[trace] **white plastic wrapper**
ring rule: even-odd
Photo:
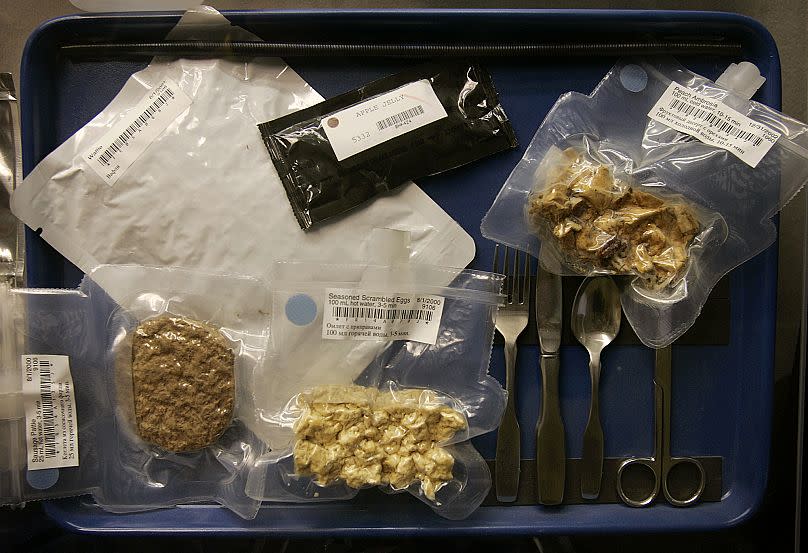
[[[778,235],[772,218],[808,181],[808,126],[758,102],[750,101],[668,59],[647,62],[622,61],[614,66],[589,96],[571,92],[560,96],[481,223],[483,236],[539,256],[545,268],[557,273],[622,275],[622,307],[630,324],[643,343],[654,348],[667,346],[692,326],[713,287],[723,275],[770,246]]]
[[[372,229],[381,227],[410,231],[412,260],[463,268],[473,259],[475,249],[472,238],[421,190],[412,183],[319,230],[303,232],[296,221],[256,125],[323,100],[319,94],[278,58],[189,60],[156,58],[147,68],[133,75],[115,99],[97,116],[42,161],[25,180],[12,199],[12,211],[32,229],[42,229],[42,237],[86,273],[103,264],[131,264],[180,267],[226,273],[236,269],[242,274],[264,277],[275,259],[343,260],[365,258],[366,241]],[[255,36],[232,25],[212,8],[202,7],[187,12],[168,39],[257,40]],[[100,277],[98,283],[115,299],[123,298],[131,289]]]

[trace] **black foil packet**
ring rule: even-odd
[[[259,125],[263,139],[281,179],[298,222],[304,230],[327,219],[344,213],[410,180],[447,171],[495,153],[518,146],[515,134],[501,105],[489,73],[476,63],[446,62],[419,66],[395,75],[383,78],[310,107]]]

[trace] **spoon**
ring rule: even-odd
[[[586,279],[577,291],[572,310],[571,326],[576,339],[587,349],[590,358],[591,398],[589,416],[583,439],[583,449],[581,465],[581,496],[586,499],[596,499],[599,495],[602,475],[604,440],[599,413],[599,402],[600,356],[603,349],[614,340],[619,331],[621,322],[621,308],[619,290],[609,277],[595,277]]]

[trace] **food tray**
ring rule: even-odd
[[[776,244],[732,273],[727,287],[731,306],[727,344],[678,346],[673,351],[672,453],[723,456],[723,500],[682,509],[662,503],[641,510],[620,505],[577,505],[552,508],[537,506],[484,506],[466,521],[443,520],[413,498],[403,495],[379,501],[379,491],[366,492],[351,503],[304,505],[264,505],[255,520],[245,521],[215,505],[194,505],[153,512],[122,515],[107,514],[85,497],[46,502],[46,512],[63,526],[86,533],[127,533],[272,534],[277,536],[514,534],[705,530],[733,526],[757,510],[765,490],[768,467],[773,371],[777,253]],[[272,41],[294,41],[316,36],[318,42],[395,41],[419,42],[596,40],[618,42],[648,39],[679,40],[721,39],[741,42],[744,58],[756,63],[767,80],[755,98],[777,108],[780,102],[780,69],[776,47],[769,33],[754,20],[731,14],[686,12],[560,11],[394,11],[361,11],[225,12],[234,23]],[[60,57],[57,45],[68,42],[139,41],[160,40],[179,19],[179,14],[72,15],[46,22],[32,34],[24,53],[22,71],[23,148],[26,174],[53,149],[98,113],[145,61],[100,60],[76,62]],[[479,222],[555,99],[568,89],[589,93],[616,59],[590,55],[560,58],[491,58],[486,60],[520,143],[520,148],[445,174],[420,180],[422,187],[476,239],[477,254],[472,267],[490,270],[494,246],[480,237]],[[614,345],[606,352],[601,384],[601,413],[609,458],[650,453],[652,446],[652,351],[640,345]],[[413,60],[385,58],[314,57],[287,59],[323,96],[331,96],[412,64]],[[569,457],[579,457],[588,408],[589,388],[586,354],[580,346],[562,347],[561,392]],[[540,395],[537,347],[527,344],[520,349],[518,369],[518,412],[521,423],[523,457],[533,457],[534,431]],[[31,286],[76,286],[82,274],[28,229],[28,278]],[[679,56],[688,67],[714,80],[734,58],[715,55]],[[493,457],[495,438],[492,433],[475,441],[485,457]],[[505,370],[500,346],[495,346],[491,371],[501,378]]]

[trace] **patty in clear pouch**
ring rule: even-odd
[[[239,413],[250,412],[245,377],[264,356],[268,331],[266,296],[267,286],[263,280],[244,276],[212,274],[178,269],[131,266],[102,266],[87,277],[82,285],[96,294],[98,309],[103,312],[103,292],[93,280],[102,271],[103,280],[116,279],[122,282],[153,282],[147,289],[134,289],[129,298],[117,303],[106,297],[108,345],[108,386],[114,409],[114,437],[105,454],[119,469],[109,471],[96,501],[107,510],[128,512],[203,500],[216,500],[246,519],[255,517],[260,503],[245,495],[247,468],[261,446]],[[209,294],[210,290],[227,290],[226,296]]]

